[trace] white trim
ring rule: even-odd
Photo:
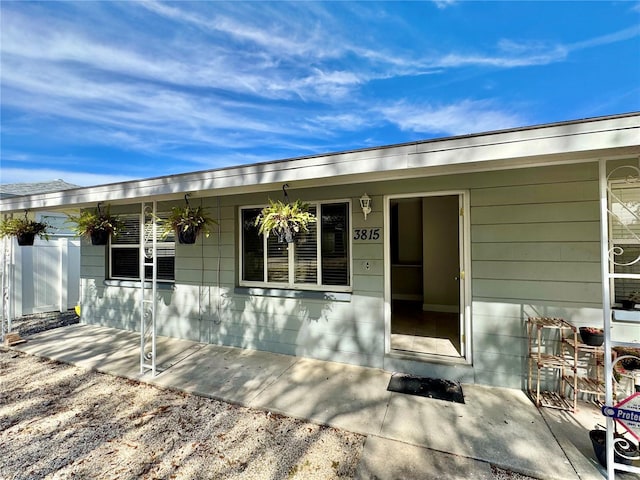
[[[319,283],[314,284],[296,283],[248,281],[243,280],[243,261],[244,257],[243,246],[243,210],[264,208],[266,204],[256,205],[242,205],[237,207],[238,215],[238,286],[245,287],[307,291],[320,291],[353,292],[353,244],[352,237],[353,223],[352,198],[344,199],[316,200],[309,201],[304,200],[304,202],[316,208],[316,217],[320,214],[322,205],[347,204],[348,229],[346,233],[348,237],[348,285],[326,285]],[[318,221],[316,233],[317,257],[317,280],[321,283],[322,275],[321,237],[322,233],[321,221]],[[295,275],[294,249],[288,248],[288,279],[294,279]],[[264,261],[263,278],[268,278],[268,262]],[[265,257],[267,254],[267,238],[263,235],[263,245]]]
[[[391,200],[407,198],[417,198],[455,196],[461,199],[464,210],[460,235],[461,248],[458,250],[465,274],[460,286],[465,290],[460,297],[460,312],[463,317],[464,330],[459,333],[465,337],[459,340],[464,347],[461,358],[456,358],[448,363],[463,363],[467,365],[472,365],[471,299],[470,224],[469,214],[470,202],[469,190],[465,189],[453,190],[384,195],[383,200],[384,250],[384,307],[385,355],[395,355],[391,348],[391,267],[392,269],[390,250],[390,206]],[[411,355],[414,360],[438,358],[441,362],[449,362],[448,357],[435,355]]]
[[[112,272],[112,250],[127,249],[132,250],[136,249],[140,252],[139,255],[142,255],[140,248],[144,240],[143,238],[144,234],[145,224],[144,216],[139,213],[126,213],[119,216],[132,218],[137,217],[139,225],[139,238],[137,244],[129,243],[124,244],[113,243],[110,236],[106,245],[107,249],[108,276],[105,280],[133,281],[137,283],[140,281],[139,277],[133,277],[115,276]],[[175,283],[175,272],[176,244],[178,243],[177,238],[172,242],[162,241],[156,241],[157,250],[174,247],[174,270],[172,279],[157,279],[155,283]],[[160,218],[169,214],[167,211],[156,214]],[[139,266],[141,260],[139,257]]]
[[[462,261],[464,276],[463,280],[464,290],[464,294],[461,298],[462,306],[464,310],[464,319],[465,327],[464,334],[465,336],[464,340],[465,350],[464,355],[468,364],[473,364],[472,335],[472,282],[471,239],[471,223],[470,190],[464,190],[462,195],[463,213],[462,219],[463,227],[461,242],[462,242],[461,249]]]

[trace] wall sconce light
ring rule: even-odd
[[[366,220],[368,215],[372,212],[371,205],[371,199],[365,192],[360,199],[360,205],[364,215],[364,219]]]

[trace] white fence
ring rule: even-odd
[[[80,240],[76,238],[58,237],[45,241],[37,238],[33,247],[19,247],[15,239],[5,240],[2,271],[3,301],[3,320],[29,314],[53,311],[65,311],[73,307],[78,303],[80,294]]]

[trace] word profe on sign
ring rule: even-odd
[[[640,393],[635,393],[614,406],[603,406],[602,411],[603,415],[612,418],[629,431],[636,439],[640,440]]]
[[[605,415],[620,420],[636,422],[640,422],[640,412],[613,407],[607,407]]]

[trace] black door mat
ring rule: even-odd
[[[420,377],[397,373],[392,375],[387,390],[395,392],[421,396],[431,398],[465,404],[461,383],[442,379],[425,377]]]

